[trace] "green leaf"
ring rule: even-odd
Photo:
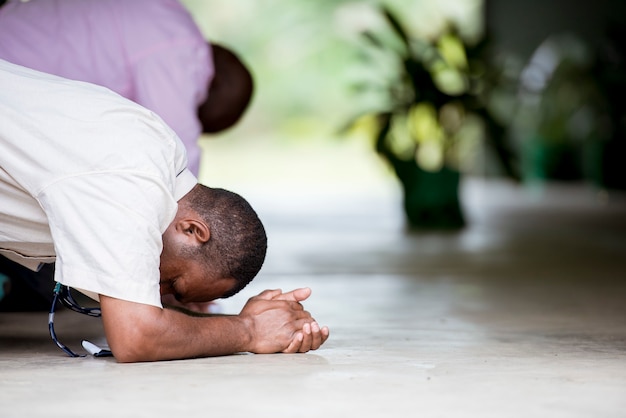
[[[386,138],[389,132],[391,124],[391,118],[392,114],[387,112],[379,115],[379,118],[381,123],[381,127],[376,137],[375,147],[377,152],[388,159],[393,158],[393,155],[389,149],[386,144]]]
[[[385,48],[381,41],[370,31],[366,30],[361,33],[363,37],[373,45],[379,48],[383,49]]]
[[[410,48],[410,41],[408,35],[400,23],[387,6],[381,6],[384,17],[386,18],[388,22],[403,42],[409,52]]]

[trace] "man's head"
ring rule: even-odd
[[[245,199],[234,193],[221,189],[207,187],[199,184],[180,200],[177,215],[163,235],[163,250],[161,256],[161,294],[173,293],[180,302],[203,302],[234,295],[246,286],[256,275],[264,262],[267,246],[267,237],[263,226],[257,215]]]
[[[253,79],[247,68],[232,51],[217,44],[211,44],[215,71],[214,77],[209,87],[206,100],[198,107],[198,117],[203,127],[203,133],[215,133],[227,129],[236,123],[245,111],[251,99],[253,88]]]

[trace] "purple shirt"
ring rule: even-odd
[[[209,45],[186,9],[176,0],[32,0],[28,2],[10,1],[0,8],[0,58],[34,69],[68,78],[102,85],[155,112],[177,133],[187,149],[190,170],[197,176],[200,162],[200,149],[197,143],[202,127],[196,115],[198,105],[205,100],[209,84],[214,74],[213,60]]]

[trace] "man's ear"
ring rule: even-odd
[[[196,219],[191,219],[187,219],[179,220],[176,228],[178,232],[184,234],[186,238],[192,239],[200,243],[204,243],[209,241],[210,237],[210,229],[207,224],[200,220]]]

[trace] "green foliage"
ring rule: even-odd
[[[505,128],[488,112],[487,104],[491,90],[499,81],[497,69],[488,59],[486,38],[473,45],[463,39],[455,25],[449,24],[432,39],[412,36],[388,7],[381,6],[379,10],[387,26],[376,32],[366,30],[362,32],[366,53],[372,59],[364,65],[372,65],[383,56],[387,58],[388,68],[394,69],[390,77],[358,85],[358,91],[363,92],[369,89],[383,94],[380,101],[369,109],[364,109],[348,125],[362,124],[364,118],[374,120],[374,147],[379,154],[395,166],[400,161],[415,161],[423,170],[438,171],[445,167],[461,171],[464,157],[465,143],[479,143],[481,139],[476,137],[478,131],[492,145],[506,172],[512,178],[518,177],[513,167],[513,157],[505,145]]]

